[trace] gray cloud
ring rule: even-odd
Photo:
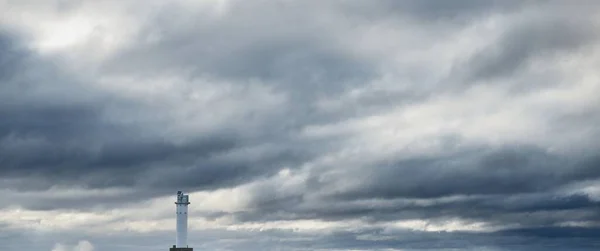
[[[390,198],[398,197],[417,198],[427,198],[456,195],[507,194],[545,191],[579,179],[595,179],[598,174],[594,165],[579,163],[572,163],[557,156],[553,156],[540,149],[514,146],[510,146],[505,149],[486,149],[470,151],[447,157],[403,160],[389,165],[383,164],[365,180],[357,188],[355,193],[363,198],[377,197]],[[535,181],[529,178],[536,177]]]
[[[374,222],[391,222],[399,220],[424,219],[446,219],[456,217],[463,219],[489,223],[500,227],[515,224],[525,227],[552,226],[566,222],[598,222],[598,202],[585,194],[566,194],[562,189],[568,185],[598,179],[597,156],[575,161],[548,153],[538,148],[509,146],[503,149],[478,149],[432,158],[417,158],[356,169],[346,167],[347,171],[326,179],[320,173],[308,180],[305,188],[280,193],[272,190],[272,186],[265,186],[257,191],[252,210],[236,214],[239,221],[262,221],[303,219],[346,220],[359,218]]]
[[[199,213],[198,217],[215,221],[232,216],[234,225],[248,223],[264,224],[282,220],[320,220],[333,223],[361,219],[366,225],[407,220],[424,220],[432,224],[456,218],[501,227],[518,227],[491,233],[403,231],[368,225],[353,231],[308,234],[289,230],[197,232],[196,248],[215,250],[329,250],[402,248],[408,250],[593,250],[598,230],[592,227],[564,227],[572,223],[595,226],[600,222],[598,200],[591,191],[569,191],[569,187],[587,182],[595,185],[600,178],[598,144],[589,142],[600,134],[598,108],[584,98],[585,90],[594,91],[593,84],[571,80],[568,72],[532,73],[531,62],[544,62],[557,68],[560,58],[594,52],[598,32],[590,11],[599,7],[589,2],[580,5],[551,1],[424,1],[349,1],[229,1],[222,16],[177,3],[165,4],[141,18],[130,12],[140,29],[124,47],[119,47],[98,61],[78,61],[81,57],[62,57],[76,52],[40,53],[28,47],[27,35],[0,32],[0,187],[6,198],[0,200],[0,208],[18,206],[37,211],[76,209],[101,211],[171,194],[177,190],[213,192],[224,187],[248,192],[248,204],[232,211],[228,208]],[[530,96],[517,92],[519,101],[568,82],[577,88],[563,98],[537,102],[533,108],[522,102],[522,117],[500,116],[489,109],[484,113],[503,128],[545,124],[543,139],[531,137],[512,143],[514,129],[493,133],[486,123],[469,125],[495,136],[468,138],[455,128],[429,129],[429,117],[447,118],[447,113],[462,113],[462,108],[434,110],[426,105],[448,96],[457,97],[478,84],[501,80],[507,86],[497,85],[490,92],[527,89]],[[420,142],[442,141],[440,149],[426,148],[419,154],[378,154],[376,132],[381,127],[355,126],[387,123]],[[151,250],[156,245],[169,245],[168,233],[154,233],[126,240],[117,237],[73,235],[69,241],[91,239],[98,250]],[[453,37],[490,17],[497,17],[496,38],[470,48]],[[48,195],[55,188],[88,191],[114,188],[117,192],[80,198]],[[66,15],[91,2],[60,1],[51,11]],[[0,231],[0,244],[6,251],[16,249],[9,239],[18,234]],[[44,249],[39,243],[56,243],[53,239],[32,243],[31,250]],[[465,100],[466,106],[478,108],[480,100]],[[91,71],[73,71],[82,62]],[[393,117],[407,117],[396,125]],[[322,135],[318,128],[334,128]],[[502,100],[507,106],[515,100],[506,98]],[[454,50],[467,53],[452,56]],[[594,79],[593,72],[581,72]]]
[[[221,79],[236,80],[258,79],[280,87],[282,91],[308,92],[312,95],[334,91],[339,92],[341,87],[348,83],[361,84],[374,74],[372,63],[347,52],[342,48],[332,48],[331,41],[336,34],[329,34],[325,27],[317,20],[305,16],[302,11],[312,9],[317,3],[281,2],[275,5],[268,1],[259,1],[252,3],[233,1],[226,19],[199,15],[189,20],[173,18],[175,12],[191,12],[182,6],[176,6],[152,16],[152,22],[147,23],[137,37],[139,43],[125,49],[106,63],[104,69],[108,71],[147,74],[164,71],[191,70],[193,76],[209,76]],[[181,25],[183,21],[198,25]],[[159,37],[148,42],[149,37]]]
[[[463,67],[469,72],[466,82],[492,80],[496,78],[509,77],[530,67],[528,64],[537,59],[551,58],[555,54],[576,52],[587,44],[596,42],[598,34],[594,33],[596,29],[589,19],[580,17],[576,18],[570,16],[544,16],[516,23],[514,28],[502,35],[499,41],[479,52]],[[532,88],[521,84],[520,88]]]
[[[450,22],[456,22],[462,24],[484,16],[489,15],[514,11],[533,5],[535,3],[540,4],[545,1],[499,1],[493,0],[489,1],[461,0],[449,2],[439,2],[434,0],[414,1],[398,1],[386,0],[376,4],[366,4],[359,1],[353,1],[355,10],[376,18],[384,14],[391,16],[396,16],[409,17],[426,24],[443,23],[446,25]]]
[[[298,148],[281,147],[265,154],[264,159],[251,160],[252,156],[243,156],[237,161],[214,156],[250,147],[256,142],[248,140],[250,135],[236,135],[234,131],[214,131],[205,136],[189,135],[190,142],[180,144],[156,135],[148,135],[144,128],[144,122],[125,124],[111,121],[108,116],[116,109],[132,110],[142,112],[144,108],[137,103],[110,96],[97,90],[86,89],[79,80],[32,53],[19,47],[18,40],[5,35],[3,39],[1,55],[8,55],[7,60],[18,62],[2,68],[7,70],[0,88],[6,98],[0,108],[0,161],[1,165],[0,172],[5,178],[31,178],[29,182],[7,182],[6,186],[26,191],[32,188],[45,190],[53,186],[71,186],[93,188],[132,187],[155,190],[154,193],[137,193],[133,195],[123,195],[129,198],[144,199],[148,196],[171,193],[175,185],[190,189],[208,189],[239,184],[277,170],[280,165],[304,161],[309,152]],[[51,205],[29,205],[35,208],[55,208],[91,205],[104,202],[91,200],[86,203],[67,203],[58,200]],[[46,84],[53,84],[57,90],[46,88]],[[241,122],[233,128],[244,126]],[[125,198],[115,199],[122,202]],[[37,203],[49,203],[42,200]]]

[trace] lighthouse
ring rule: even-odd
[[[188,247],[187,240],[187,228],[188,214],[189,196],[181,191],[177,191],[177,199],[175,203],[176,207],[176,243],[169,251],[193,251],[193,248]]]

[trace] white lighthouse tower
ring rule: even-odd
[[[185,194],[181,191],[177,191],[177,201],[175,202],[176,208],[176,229],[177,233],[176,238],[176,244],[169,251],[193,251],[193,248],[188,247],[187,242],[187,230],[188,214],[189,196]]]

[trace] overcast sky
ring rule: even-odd
[[[294,250],[380,250],[579,251],[600,249],[600,15],[600,1],[589,0],[197,0],[0,0],[0,251],[166,251],[175,241],[175,195],[178,189],[190,193],[190,245],[197,250],[231,251]]]

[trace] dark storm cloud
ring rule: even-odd
[[[19,46],[19,40],[3,34],[0,50],[3,76],[0,88],[3,98],[0,107],[0,174],[6,179],[21,180],[17,182],[3,181],[2,186],[24,191],[32,189],[44,190],[54,186],[69,186],[91,188],[125,188],[150,189],[153,193],[124,194],[119,197],[78,203],[58,200],[53,202],[45,200],[24,204],[39,209],[85,206],[106,203],[122,202],[125,197],[143,199],[153,196],[170,193],[183,187],[191,190],[200,189],[211,189],[239,184],[273,172],[282,165],[304,161],[308,152],[298,148],[284,147],[265,153],[263,159],[253,160],[243,156],[237,160],[228,160],[217,156],[228,152],[249,147],[258,142],[247,141],[249,135],[242,135],[226,130],[214,131],[209,135],[192,135],[187,143],[177,144],[167,138],[149,135],[144,130],[143,123],[124,124],[111,122],[107,116],[117,108],[143,111],[144,107],[134,102],[120,99],[97,90],[86,88],[75,78],[55,66],[50,62]],[[232,127],[244,127],[241,123]]]
[[[64,178],[64,182],[73,182],[78,183],[85,179],[85,184],[91,188],[99,188],[115,186],[132,186],[136,181],[136,176],[149,169],[151,164],[158,163],[177,169],[178,165],[188,165],[198,159],[207,159],[213,154],[233,149],[236,140],[221,138],[201,140],[188,144],[180,146],[165,142],[155,141],[145,142],[133,136],[120,141],[103,142],[102,146],[97,149],[91,149],[54,145],[58,143],[47,142],[33,143],[31,147],[23,149],[18,149],[13,145],[5,146],[2,157],[2,163],[4,167],[1,171],[6,175],[43,175],[47,177],[53,177],[59,179]],[[235,172],[228,172],[227,174],[234,176]]]
[[[582,193],[561,193],[564,186],[600,177],[598,158],[594,156],[575,160],[554,155],[536,147],[507,146],[500,149],[489,149],[483,148],[436,157],[410,159],[358,169],[347,168],[347,171],[326,179],[321,178],[322,173],[316,173],[307,182],[307,187],[300,191],[294,190],[280,193],[267,186],[256,191],[251,210],[235,214],[239,221],[261,221],[307,219],[344,220],[360,218],[372,222],[387,222],[399,220],[421,219],[442,220],[453,217],[501,226],[513,224],[524,226],[550,226],[567,222],[600,222],[600,215],[596,211],[600,206],[599,202]]]
[[[197,160],[192,168],[182,168],[182,170],[175,172],[166,169],[160,168],[150,176],[145,177],[138,183],[150,186],[170,188],[176,183],[178,187],[190,189],[209,189],[216,186],[230,186],[243,183],[249,181],[249,177],[272,175],[281,168],[285,166],[292,166],[307,160],[311,158],[312,154],[307,151],[296,150],[292,148],[282,148],[261,156],[261,158],[253,161],[248,159],[236,160],[222,160],[206,158]],[[158,176],[154,175],[161,174]]]
[[[570,221],[577,222],[596,222],[600,219],[600,215],[595,211],[600,207],[600,203],[591,199],[586,195],[577,194],[573,195],[565,195],[550,193],[536,194],[480,196],[453,199],[445,201],[429,199],[426,203],[410,200],[363,200],[333,201],[327,198],[313,199],[303,199],[299,197],[288,197],[266,203],[261,203],[258,209],[237,214],[236,218],[241,221],[260,221],[313,219],[317,218],[329,221],[340,221],[354,219],[361,219],[367,222],[375,223],[376,222],[383,223],[401,220],[426,219],[432,223],[442,223],[456,218],[478,222],[486,222],[492,226],[504,227],[513,224],[525,227],[546,226],[552,226]]]
[[[307,157],[292,149],[275,151],[259,160],[242,159],[237,161],[218,159],[213,156],[235,150],[236,144],[241,142],[234,139],[219,138],[195,141],[190,144],[179,146],[157,141],[147,142],[130,137],[122,141],[105,143],[99,150],[79,149],[72,149],[51,144],[37,144],[21,154],[15,154],[14,148],[3,151],[1,172],[5,178],[25,178],[24,182],[6,184],[14,189],[27,190],[35,187],[39,190],[45,190],[54,186],[92,189],[113,188],[133,188],[135,192],[130,192],[98,198],[76,198],[27,200],[20,203],[32,209],[83,208],[120,204],[134,200],[143,200],[154,196],[170,194],[177,189],[191,190],[206,189],[210,190],[227,186],[234,186],[274,172],[282,166],[296,163],[302,161]]]
[[[571,210],[590,210],[597,208],[600,204],[583,194],[564,195],[548,193],[509,195],[497,195],[475,196],[443,200],[430,199],[426,204],[413,200],[400,199],[394,200],[379,200],[369,199],[361,200],[333,201],[328,198],[313,201],[299,197],[288,197],[268,202],[261,202],[259,212],[266,211],[270,213],[281,211],[289,212],[290,217],[308,218],[321,216],[325,219],[349,219],[364,216],[376,221],[391,221],[401,219],[411,219],[416,216],[430,218],[459,216],[469,219],[487,220],[494,221],[494,217],[503,214],[513,214],[537,212],[557,212]],[[598,220],[597,214],[585,215],[589,220]],[[242,215],[242,217],[249,217],[252,215]]]
[[[513,229],[504,231],[500,231],[498,234],[510,236],[527,236],[547,238],[589,238],[596,239],[600,237],[600,228],[594,227],[587,228],[575,227],[538,227],[540,228],[535,228]],[[598,246],[597,244],[592,246]]]
[[[507,194],[546,191],[574,181],[598,178],[599,173],[595,165],[580,160],[575,162],[534,147],[514,146],[507,146],[501,149],[479,149],[433,158],[422,158],[403,160],[390,164],[383,163],[375,167],[367,173],[355,192],[350,192],[357,198],[430,198],[457,195]]]

